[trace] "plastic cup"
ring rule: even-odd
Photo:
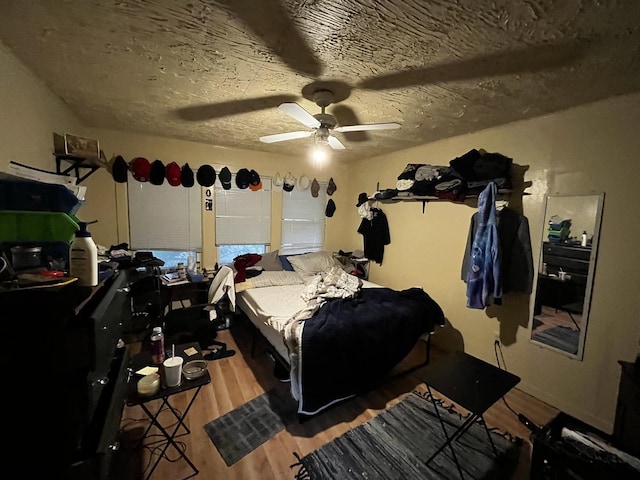
[[[165,383],[167,387],[176,387],[180,385],[182,378],[182,374],[183,358],[179,356],[174,356],[166,359],[163,363],[164,370],[165,376]]]

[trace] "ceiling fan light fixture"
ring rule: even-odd
[[[318,166],[325,163],[328,158],[328,154],[327,149],[319,145],[317,145],[312,148],[311,153],[312,158],[314,165]]]

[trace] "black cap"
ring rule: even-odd
[[[128,164],[127,163],[122,156],[119,155],[115,157],[114,162],[112,166],[112,175],[114,180],[118,183],[126,183],[127,181]]]
[[[150,173],[150,177],[149,181],[154,185],[163,185],[165,178],[165,167],[161,160],[156,159],[151,165]]]
[[[325,213],[327,217],[332,217],[335,212],[336,208],[335,201],[334,203],[333,199],[329,199],[326,208]]]
[[[235,180],[237,187],[241,189],[245,189],[249,187],[251,180],[251,175],[248,169],[242,167],[236,174]]]
[[[368,201],[368,196],[366,192],[364,192],[359,194],[358,201],[356,205],[356,207],[360,207],[360,206]]]
[[[207,164],[206,164],[199,167],[196,174],[196,178],[198,182],[201,186],[208,187],[212,186],[215,182],[216,177],[216,173],[213,167]]]
[[[256,171],[252,169],[249,173],[250,177],[250,185],[257,186],[260,184],[261,180],[259,175]]]
[[[228,167],[224,166],[221,170],[219,176],[219,178],[221,182],[224,189],[227,190],[231,189],[232,184],[231,183],[232,174],[231,173]]]
[[[188,163],[187,163],[182,167],[181,176],[181,182],[182,186],[187,187],[192,187],[194,184],[194,176],[193,172]]]

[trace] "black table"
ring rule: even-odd
[[[179,456],[187,462],[194,472],[190,477],[197,475],[199,471],[183,450],[176,444],[175,439],[181,426],[185,431],[184,435],[191,433],[184,421],[189,411],[202,387],[211,382],[210,374],[207,370],[204,375],[193,380],[187,380],[183,375],[181,384],[176,387],[161,387],[156,395],[140,396],[137,391],[137,383],[141,376],[135,374],[130,378],[126,403],[129,407],[139,405],[147,415],[151,421],[140,440],[137,447],[141,445],[144,439],[154,425],[160,430],[166,440],[162,451],[153,464],[144,480],[148,480],[151,476],[170,445],[178,452]],[[184,358],[184,364],[191,360],[204,359],[198,342],[175,345],[175,355]],[[182,415],[168,402],[173,395],[195,389],[195,391]],[[158,421],[158,416],[166,405],[178,421],[171,433]],[[152,366],[150,352],[144,351],[132,358],[131,367],[134,372],[145,366]],[[154,413],[148,408],[147,403],[159,399],[163,400],[158,408]]]
[[[490,433],[483,418],[483,414],[498,400],[521,381],[519,377],[461,351],[456,351],[434,361],[416,375],[425,382],[433,405],[447,440],[424,464],[429,464],[443,449],[449,446],[461,478],[464,478],[453,447],[453,442],[464,434],[474,422],[479,421],[483,424],[495,454],[498,455],[496,448]],[[433,395],[432,388],[436,390],[472,413],[468,417],[453,434],[449,436]]]

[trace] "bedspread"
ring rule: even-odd
[[[285,341],[289,350],[291,362],[291,391],[298,404],[298,413],[312,415],[339,401],[367,391],[378,384],[381,379],[409,353],[423,334],[433,332],[436,325],[444,325],[444,315],[439,305],[422,289],[416,288],[398,291],[387,288],[359,289],[354,296],[347,298],[329,298],[310,318],[291,320],[285,330]]]

